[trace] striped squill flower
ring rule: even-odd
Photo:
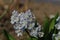
[[[25,29],[28,29],[30,35],[36,37],[37,39],[37,36],[43,37],[43,35],[44,33],[39,31],[41,31],[41,25],[38,23],[37,22],[38,27],[35,27],[35,22],[36,18],[35,17],[30,10],[27,10],[24,14],[24,12],[19,13],[18,11],[14,10],[12,13],[11,20],[11,24],[13,24],[15,31],[16,34],[17,32],[17,36],[22,36],[23,34],[24,31],[25,33]]]

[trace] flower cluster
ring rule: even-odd
[[[22,36],[23,32],[25,32],[25,30],[26,28],[29,32],[30,36],[36,37],[36,39],[39,35],[39,37],[43,37],[44,33],[42,32],[41,31],[41,26],[38,22],[37,25],[39,26],[35,27],[35,22],[36,18],[35,17],[30,10],[25,11],[27,12],[23,12],[19,13],[18,11],[14,10],[12,13],[11,20],[11,24],[13,24],[15,31],[16,34],[17,32],[17,36]]]
[[[60,29],[60,16],[59,16],[56,21],[57,21],[56,25],[55,26],[59,31]]]
[[[29,36],[33,38],[34,37],[35,38],[39,38],[36,40],[40,40],[38,39],[43,40],[60,40],[60,16],[57,14],[56,16],[52,15],[51,14],[49,18],[47,17],[44,23],[43,27],[41,27],[41,25],[37,22],[35,17],[30,10],[28,10],[25,12],[23,12],[19,13],[18,11],[14,10],[12,13],[11,20],[11,24],[13,24],[15,31],[15,32],[17,35],[18,36],[22,36],[24,32],[27,32]]]
[[[56,33],[58,34],[53,34],[53,35],[52,39],[55,40],[60,40],[60,32]]]
[[[57,34],[53,34],[53,39],[58,40],[60,40],[60,15],[56,20],[55,28],[59,31],[58,32]]]

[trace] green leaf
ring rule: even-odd
[[[46,18],[43,25],[43,31],[46,35],[48,33],[49,27],[49,19],[46,15]]]
[[[28,40],[39,40],[37,38],[29,37]]]
[[[53,31],[56,21],[56,20],[58,17],[58,12],[55,17],[51,19],[53,20],[50,21],[49,31],[50,33],[52,29]]]
[[[11,35],[4,29],[3,32],[5,36],[7,39],[8,40],[15,40],[15,38]]]
[[[55,20],[55,19],[52,19],[49,27],[49,33],[53,28],[54,30]]]
[[[33,40],[37,40],[37,38],[32,38]]]
[[[8,35],[10,40],[15,40],[15,38],[11,35],[10,34]]]
[[[31,38],[26,39],[29,40],[31,40]]]

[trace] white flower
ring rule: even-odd
[[[15,34],[16,32],[18,37],[23,35],[22,32],[23,34],[22,30],[15,30]]]
[[[53,38],[55,35],[57,34],[53,34]]]
[[[14,16],[11,16],[11,24],[17,23],[19,20],[19,18]]]
[[[58,23],[55,25],[56,29],[60,30],[60,23]]]
[[[41,30],[41,26],[39,24],[38,28],[37,26],[35,30],[40,32]]]
[[[52,40],[54,40],[56,35],[55,33],[53,34],[52,35]]]
[[[37,33],[38,35],[37,31],[33,30],[32,31],[31,33],[30,31],[30,35],[37,38]]]
[[[15,30],[15,33],[17,33],[21,32],[21,30]]]
[[[57,33],[60,35],[60,32]]]
[[[19,24],[15,24],[14,27],[14,29],[17,29],[22,30],[24,28],[25,30],[24,26],[25,28],[24,24],[23,26]]]
[[[38,35],[40,38],[44,36],[44,33],[43,32],[39,32]]]
[[[31,12],[32,11],[28,10],[24,13],[27,15],[28,15],[32,16]]]
[[[27,25],[29,26],[28,29],[30,30],[34,27],[35,23],[31,23]]]
[[[18,14],[18,11],[14,10],[12,13],[12,15],[14,15]]]
[[[59,34],[53,34],[52,39],[59,40],[60,40],[60,32],[57,33]]]
[[[17,36],[21,35],[22,37],[22,33],[26,30],[25,29],[31,30],[29,32],[31,36],[37,37],[38,33],[38,31],[39,33],[41,29],[41,25],[38,24],[40,23],[37,23],[38,27],[34,27],[35,23],[35,16],[30,12],[32,11],[28,10],[24,13],[25,12],[17,13],[19,12],[14,10],[12,13],[11,20],[11,24],[13,24],[15,31],[16,34],[17,32]],[[41,36],[42,38],[42,35]]]
[[[55,40],[60,40],[60,35],[57,35],[55,38]]]
[[[18,14],[19,16],[18,12],[15,12],[15,9],[12,13],[11,20],[11,24],[14,24],[16,21],[16,24],[19,20],[19,18]]]
[[[56,20],[57,23],[55,24],[55,28],[59,30],[60,30],[60,15]]]
[[[54,18],[56,16],[53,15],[48,16],[50,17],[50,19]]]
[[[18,33],[17,35],[18,37],[23,35],[21,34],[23,33]]]
[[[37,22],[38,28],[37,26],[38,31],[41,31],[42,28],[40,24],[38,23]]]
[[[60,30],[60,15],[56,20],[57,23],[55,24],[55,28],[58,30]],[[57,33],[59,34],[53,34],[52,39],[59,40],[60,40],[60,31]]]
[[[56,21],[60,21],[60,15],[56,20]]]
[[[34,37],[38,38],[38,36],[43,37],[43,33],[41,32],[40,34],[41,29],[41,26],[37,26],[39,27],[33,27],[30,32],[30,35]]]

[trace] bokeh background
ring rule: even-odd
[[[0,18],[0,38],[1,40],[6,40],[5,36],[4,35],[2,32],[3,29],[6,29],[12,35],[16,38],[16,40],[26,40],[28,38],[28,35],[26,36],[26,35],[22,36],[22,37],[17,37],[14,31],[14,32],[13,25],[10,23],[10,18],[13,10],[16,10],[16,9],[20,11],[19,8],[17,9],[18,6],[19,5],[19,3],[23,3],[24,4],[24,8],[26,6],[28,9],[31,9],[32,12],[36,17],[37,20],[38,20],[39,23],[41,24],[43,24],[43,20],[44,20],[46,14],[49,17],[50,15],[55,15],[58,12],[60,13],[60,0],[0,0],[0,16],[1,18]],[[6,14],[3,13],[7,10]],[[1,15],[3,15],[2,18]],[[21,8],[20,8],[21,9]],[[8,10],[7,10],[8,9]],[[3,15],[4,14],[4,15]],[[26,33],[25,34],[26,34]]]

